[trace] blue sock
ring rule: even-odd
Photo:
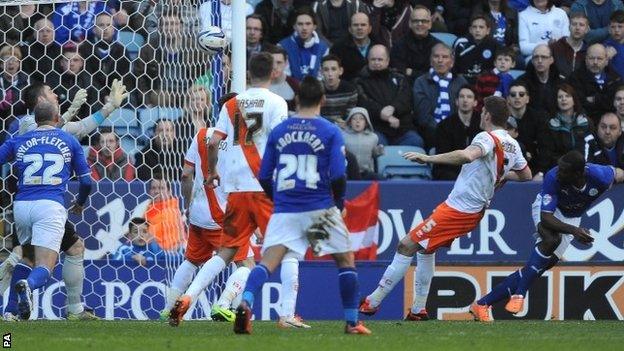
[[[359,288],[357,272],[355,268],[348,267],[346,268],[339,268],[339,284],[342,303],[343,305],[345,320],[349,325],[354,326],[357,324],[358,318],[358,309]]]
[[[270,273],[267,267],[261,264],[259,264],[252,269],[247,280],[244,292],[243,291],[242,299],[249,307],[253,306],[255,295],[260,289],[269,277]]]
[[[31,290],[37,289],[45,285],[47,281],[50,276],[50,272],[47,267],[42,266],[38,266],[34,268],[28,277],[27,281],[29,286]]]
[[[526,296],[527,291],[535,279],[543,274],[543,272],[551,266],[552,256],[546,256],[541,253],[537,247],[535,247],[527,263],[520,272],[520,281],[518,282],[518,286],[514,294],[519,295]]]
[[[17,305],[18,301],[18,297],[17,293],[14,288],[16,283],[20,280],[27,279],[32,270],[30,266],[20,262],[15,266],[9,289],[8,301],[5,307],[4,313],[10,312],[17,316],[18,310]]]
[[[512,293],[516,291],[520,277],[519,271],[515,271],[515,272],[506,277],[504,281],[495,286],[489,293],[477,301],[477,304],[482,305],[486,305],[490,306],[497,302],[509,297]]]

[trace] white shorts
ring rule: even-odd
[[[65,229],[65,224],[67,220],[67,211],[64,206],[55,201],[49,200],[36,200],[32,201],[15,201],[13,206],[14,210],[14,217],[16,225],[17,233],[20,244],[29,244],[47,248],[59,252]]]
[[[309,243],[305,231],[314,223],[316,218],[326,210],[323,209],[319,210],[295,213],[275,213],[271,215],[267,228],[262,249],[263,254],[269,247],[282,245],[299,255],[300,260],[305,256]],[[337,253],[343,253],[351,251],[351,244],[348,231],[340,212],[335,206],[330,209],[331,210],[334,221],[338,226],[330,228],[329,239],[318,241],[319,256]]]
[[[562,259],[565,252],[574,238],[573,234],[562,234],[561,238],[561,242],[556,249],[554,253],[559,259]],[[541,194],[538,194],[535,201],[532,205],[532,215],[536,229],[537,229],[537,226],[541,220],[541,203],[542,199]],[[554,213],[555,217],[564,223],[575,226],[579,226],[581,222],[581,217],[565,217],[557,208]],[[536,239],[536,243],[540,243],[542,239],[537,232],[533,234]]]

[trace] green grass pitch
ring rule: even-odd
[[[145,350],[149,351],[168,350],[215,350],[224,351],[281,350],[296,351],[309,350],[320,351],[331,350],[350,351],[421,350],[425,351],[440,350],[511,350],[528,351],[547,350],[566,351],[593,350],[624,350],[624,323],[615,321],[498,321],[491,324],[482,324],[475,322],[436,321],[411,323],[399,321],[367,322],[374,334],[370,336],[343,335],[343,323],[331,321],[311,321],[312,330],[277,329],[275,322],[255,322],[253,335],[233,335],[231,324],[208,322],[184,322],[179,328],[172,328],[163,322],[121,321],[81,322],[55,321],[35,321],[15,323],[2,323],[2,333],[11,333],[12,349],[45,351],[59,350],[66,351],[81,350],[92,351]]]

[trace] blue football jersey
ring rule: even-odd
[[[91,171],[86,161],[82,147],[73,136],[59,129],[38,129],[8,140],[0,147],[0,165],[14,159],[18,177],[18,188],[15,201],[38,200],[51,200],[56,201],[64,205],[64,195],[67,183],[74,173],[78,176],[90,176]]]
[[[586,184],[582,189],[578,189],[573,186],[568,186],[562,187],[557,180],[557,174],[558,166],[547,172],[543,182],[541,194],[542,197],[541,210],[547,212],[554,212],[557,208],[565,217],[580,217],[591,205],[594,201],[610,188],[615,179],[615,169],[611,166],[606,166],[587,163],[585,172]]]
[[[274,213],[287,212],[303,212],[334,207],[334,202],[331,191],[331,181],[345,176],[346,170],[346,161],[344,153],[344,141],[340,131],[336,126],[322,117],[310,118],[299,118],[295,116],[287,119],[275,127],[270,133],[260,169],[259,180],[273,180]]]

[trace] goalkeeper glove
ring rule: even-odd
[[[120,80],[116,79],[112,83],[109,96],[107,98],[107,103],[103,107],[101,111],[104,116],[106,117],[111,114],[114,110],[118,109],[129,94],[126,90],[126,88]]]
[[[84,89],[79,89],[75,95],[70,107],[68,109],[61,117],[61,124],[59,127],[72,120],[73,120],[80,109],[87,99],[87,91]]]

